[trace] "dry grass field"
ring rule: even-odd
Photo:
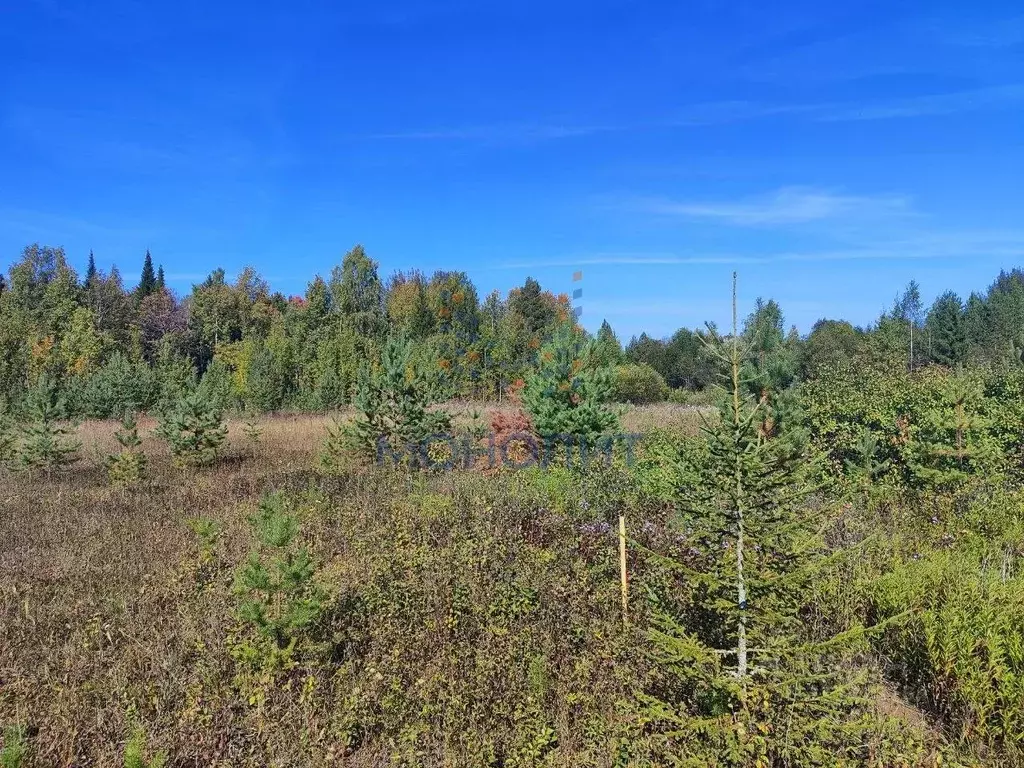
[[[370,468],[346,474],[325,474],[317,461],[328,418],[283,414],[261,420],[262,438],[254,445],[245,440],[241,422],[231,422],[229,443],[216,465],[201,470],[176,468],[148,419],[139,424],[150,472],[137,489],[111,488],[101,462],[115,447],[113,422],[80,424],[81,461],[53,476],[0,472],[0,726],[23,725],[31,746],[28,766],[120,766],[125,742],[140,728],[148,735],[150,753],[165,752],[173,766],[471,765],[484,754],[491,764],[530,765],[544,755],[561,765],[610,764],[615,741],[627,728],[617,709],[628,692],[637,639],[620,624],[615,539],[580,539],[579,526],[612,516],[599,492],[588,492],[562,477],[548,480],[513,472],[496,477],[462,473],[416,477]],[[327,598],[321,634],[286,661],[253,660],[251,635],[237,616],[232,577],[255,544],[247,521],[263,494],[275,488],[289,493]],[[695,433],[698,416],[679,405],[627,410],[623,430],[642,433],[654,425]],[[207,519],[219,533],[204,543],[189,522]],[[456,408],[457,421],[474,410],[468,405]]]

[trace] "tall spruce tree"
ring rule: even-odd
[[[147,249],[145,256],[139,284],[136,290],[137,298],[141,300],[152,293],[156,287],[156,276],[154,270],[153,263],[150,251]]]
[[[967,338],[964,308],[960,298],[950,290],[939,297],[929,311],[926,322],[926,342],[931,360],[942,365],[954,368],[966,361],[967,351]]]
[[[596,337],[596,352],[603,365],[616,366],[623,362],[624,356],[623,349],[614,331],[608,321],[604,319]]]
[[[792,450],[790,441],[765,438],[759,428],[765,406],[751,392],[742,375],[748,352],[736,326],[734,275],[733,334],[725,340],[715,334],[709,349],[727,368],[726,394],[717,419],[706,422],[707,457],[680,490],[680,555],[663,561],[676,576],[675,588],[655,595],[655,618],[649,634],[658,670],[654,684],[641,698],[656,764],[696,766],[803,765],[831,764],[836,749],[853,750],[864,740],[855,679],[847,678],[832,653],[838,637],[825,642],[811,636],[802,617],[821,546],[815,534],[815,515],[805,501],[814,488],[806,479],[807,461]]]
[[[84,288],[89,289],[92,285],[97,276],[97,269],[95,263],[93,251],[90,250],[87,267],[83,284]]]

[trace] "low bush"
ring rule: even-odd
[[[620,365],[615,368],[612,386],[612,399],[618,402],[640,405],[663,401],[668,398],[670,391],[662,376],[654,368],[646,363]]]

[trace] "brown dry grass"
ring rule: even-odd
[[[244,702],[232,700],[232,662],[224,643],[233,630],[228,569],[217,573],[215,583],[206,590],[196,589],[198,542],[187,522],[197,516],[215,520],[225,529],[218,556],[226,563],[241,563],[252,542],[245,520],[263,492],[276,488],[301,490],[312,485],[343,496],[353,515],[367,515],[391,503],[364,483],[326,476],[318,469],[318,454],[331,416],[281,415],[262,418],[260,443],[249,444],[240,421],[229,422],[229,441],[215,467],[197,470],[174,467],[165,444],[151,435],[156,422],[143,419],[139,431],[150,462],[148,479],[134,491],[110,488],[103,466],[103,457],[116,450],[116,423],[92,421],[80,424],[81,460],[65,472],[34,476],[0,471],[0,696],[0,724],[27,723],[33,731],[33,766],[119,765],[124,742],[136,722],[145,722],[153,733],[153,744],[171,752],[173,765],[255,766],[284,758],[293,766],[301,755],[319,754],[326,764],[378,765],[382,755],[371,750],[346,761],[329,745],[331,724],[299,707],[251,713]],[[647,415],[633,408],[625,419],[631,432],[678,417],[687,431],[692,411],[675,408]],[[340,573],[361,568],[337,555],[351,545],[327,528],[320,536],[323,556]],[[583,615],[602,591],[583,579],[578,587]],[[272,717],[311,717],[311,722],[274,725]],[[303,749],[289,743],[298,732],[316,744]],[[551,601],[552,611],[563,610],[565,585]],[[553,631],[554,643],[572,640],[565,627]],[[457,421],[466,421],[474,406],[454,408]],[[452,479],[440,478],[441,494],[455,493]],[[613,576],[610,585],[611,626],[616,626]],[[583,681],[581,690],[596,690],[606,683]],[[173,760],[179,754],[192,755],[188,763]]]

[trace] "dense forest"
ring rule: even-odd
[[[429,375],[436,399],[468,398],[500,400],[535,364],[538,351],[561,324],[576,324],[568,297],[547,291],[532,277],[503,297],[497,290],[482,298],[464,272],[399,272],[384,280],[361,245],[350,250],[327,278],[313,277],[303,296],[283,296],[249,267],[232,280],[219,268],[181,297],[167,287],[163,271],[146,252],[138,285],[126,287],[117,268],[98,270],[91,252],[84,275],[78,275],[62,249],[31,244],[0,281],[0,397],[13,405],[42,380],[59,389],[69,415],[105,417],[161,407],[196,387],[223,407],[254,412],[289,410],[327,411],[352,403],[360,361],[378,359],[385,338],[398,332],[410,340],[414,358]],[[965,301],[950,290],[926,309],[913,281],[871,327],[861,329],[841,320],[821,319],[806,337],[785,326],[782,308],[776,302],[759,300],[742,331],[774,389],[812,378],[825,367],[854,362],[884,369],[974,366],[1004,370],[1020,364],[1024,350],[1024,272],[1001,273],[985,294],[973,294]],[[615,367],[615,399],[638,403],[686,397],[714,385],[723,371],[706,350],[710,329],[680,329],[669,339],[635,336],[624,347],[606,321],[596,336],[601,362]]]

